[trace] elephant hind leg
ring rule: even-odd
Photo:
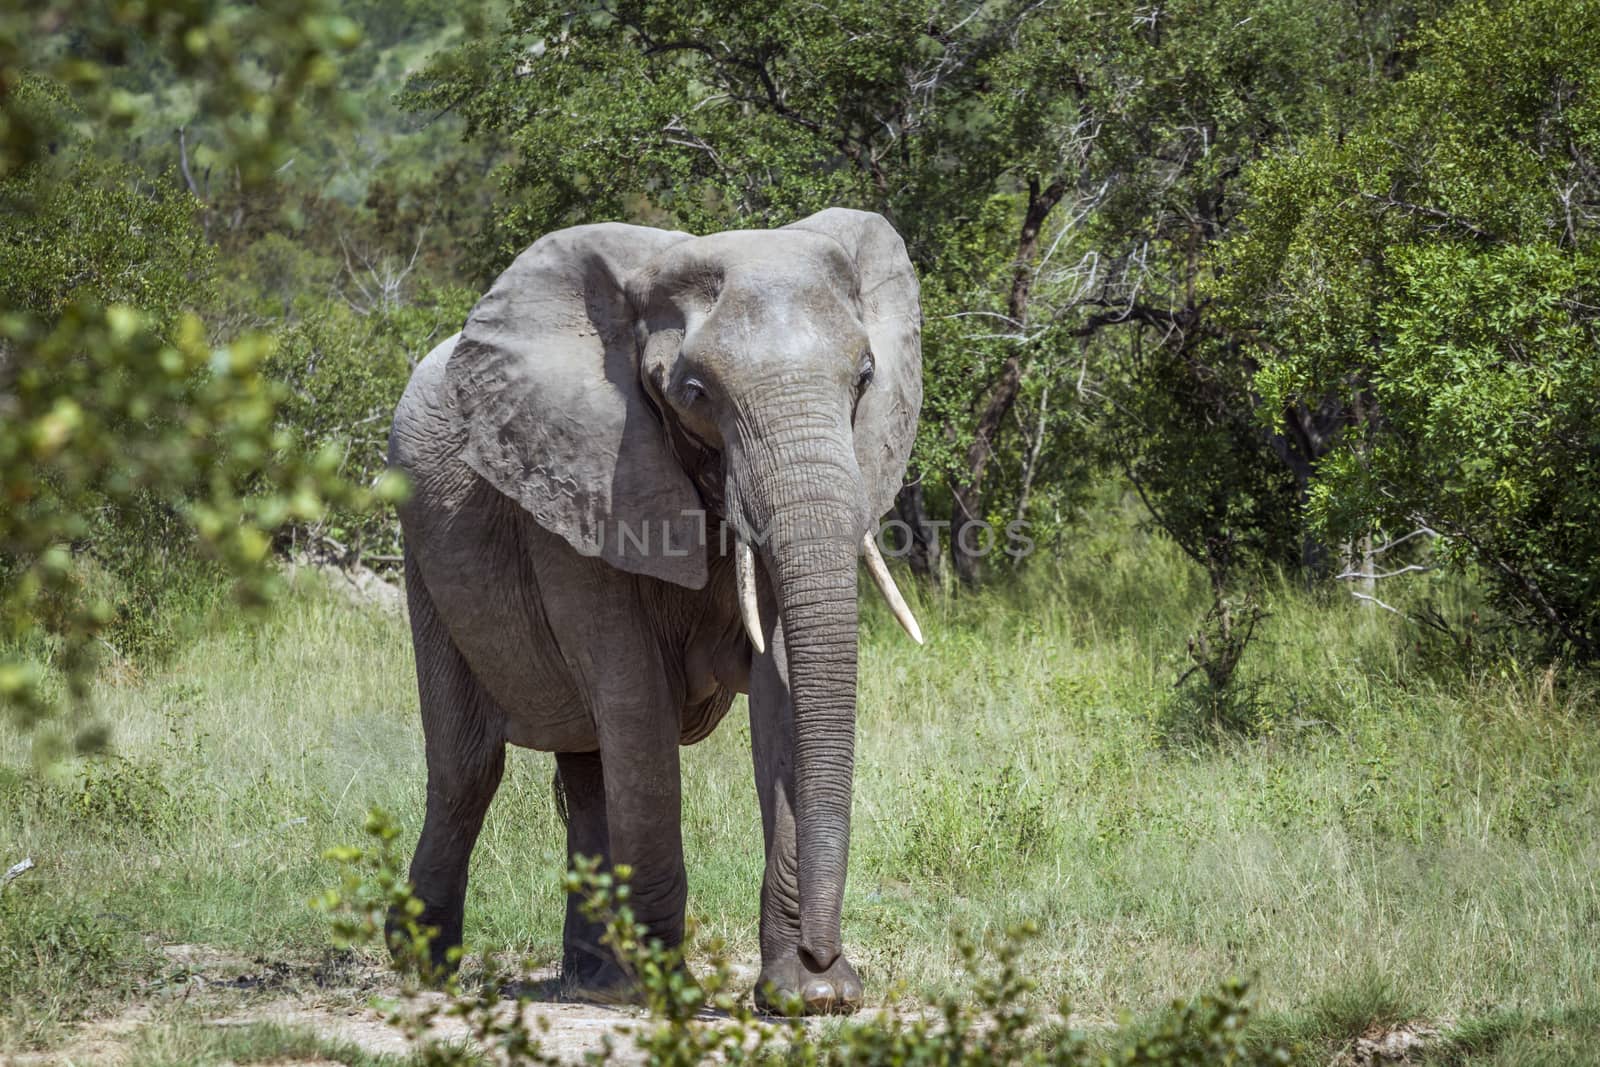
[[[474,677],[440,620],[413,560],[407,558],[406,584],[415,651],[428,777],[425,820],[409,872],[415,894],[425,904],[419,923],[439,930],[432,944],[433,965],[450,967],[449,952],[461,944],[469,861],[486,813],[502,778],[505,757],[504,714]]]

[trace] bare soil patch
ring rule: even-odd
[[[444,995],[427,991],[407,1002],[397,975],[372,959],[345,952],[310,961],[253,958],[204,945],[170,944],[159,948],[171,965],[149,983],[139,1000],[110,1015],[83,1023],[66,1042],[51,1050],[16,1055],[5,1062],[16,1067],[68,1064],[130,1065],[130,1044],[143,1029],[180,1021],[222,1027],[269,1023],[309,1030],[325,1040],[349,1043],[375,1054],[403,1055],[413,1050],[412,1039],[388,1020],[393,1011],[407,1007],[419,1010],[444,1005]],[[647,1018],[641,1009],[559,1000],[554,968],[525,970],[516,991],[532,999],[520,1007],[531,1030],[540,1036],[545,1051],[573,1063],[611,1041],[619,1062],[634,1062],[630,1030]],[[432,1021],[422,1040],[451,1042],[470,1040],[464,1021],[443,1016]],[[518,1001],[505,999],[499,1009],[507,1020],[518,1008]],[[302,1066],[328,1062],[293,1058],[278,1061]],[[753,982],[755,967],[738,967],[748,971]]]
[[[1421,1020],[1413,1020],[1392,1026],[1375,1026],[1357,1038],[1353,1045],[1333,1061],[1332,1067],[1380,1067],[1420,1063],[1429,1051],[1443,1040],[1448,1024],[1436,1024]]]

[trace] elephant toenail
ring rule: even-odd
[[[802,992],[802,998],[808,1010],[814,1012],[825,1012],[831,1010],[835,1004],[836,996],[833,986],[827,981],[820,979],[814,979],[806,984]]]

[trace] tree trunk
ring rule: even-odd
[[[1285,412],[1285,433],[1271,435],[1268,444],[1294,475],[1301,511],[1301,569],[1307,579],[1322,577],[1328,574],[1329,548],[1305,527],[1305,511],[1309,497],[1309,484],[1317,463],[1331,448],[1335,434],[1349,420],[1344,408],[1331,398],[1326,398],[1315,410],[1298,403]]]
[[[941,577],[940,570],[941,549],[938,530],[929,518],[920,471],[913,465],[907,472],[907,481],[896,496],[894,515],[907,527],[906,537],[910,543],[903,546],[904,555],[914,575],[938,585]]]
[[[971,531],[985,520],[983,485],[987,464],[994,451],[995,440],[1019,393],[1029,343],[1026,339],[1027,316],[1039,235],[1046,218],[1067,191],[1064,181],[1058,179],[1042,190],[1038,178],[1028,179],[1028,203],[1019,237],[1007,312],[1019,342],[1002,365],[1000,374],[980,413],[962,474],[951,485],[953,497],[950,558],[957,577],[966,585],[976,584],[981,558],[977,551],[987,541]]]

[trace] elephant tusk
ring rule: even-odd
[[[756,653],[761,655],[766,650],[758,604],[753,550],[747,542],[741,538],[736,543],[735,564],[741,617],[745,628]]]
[[[924,640],[919,626],[897,587],[875,542],[873,535],[869,530],[862,543],[864,557],[870,574],[898,622],[915,643],[922,645]]]

